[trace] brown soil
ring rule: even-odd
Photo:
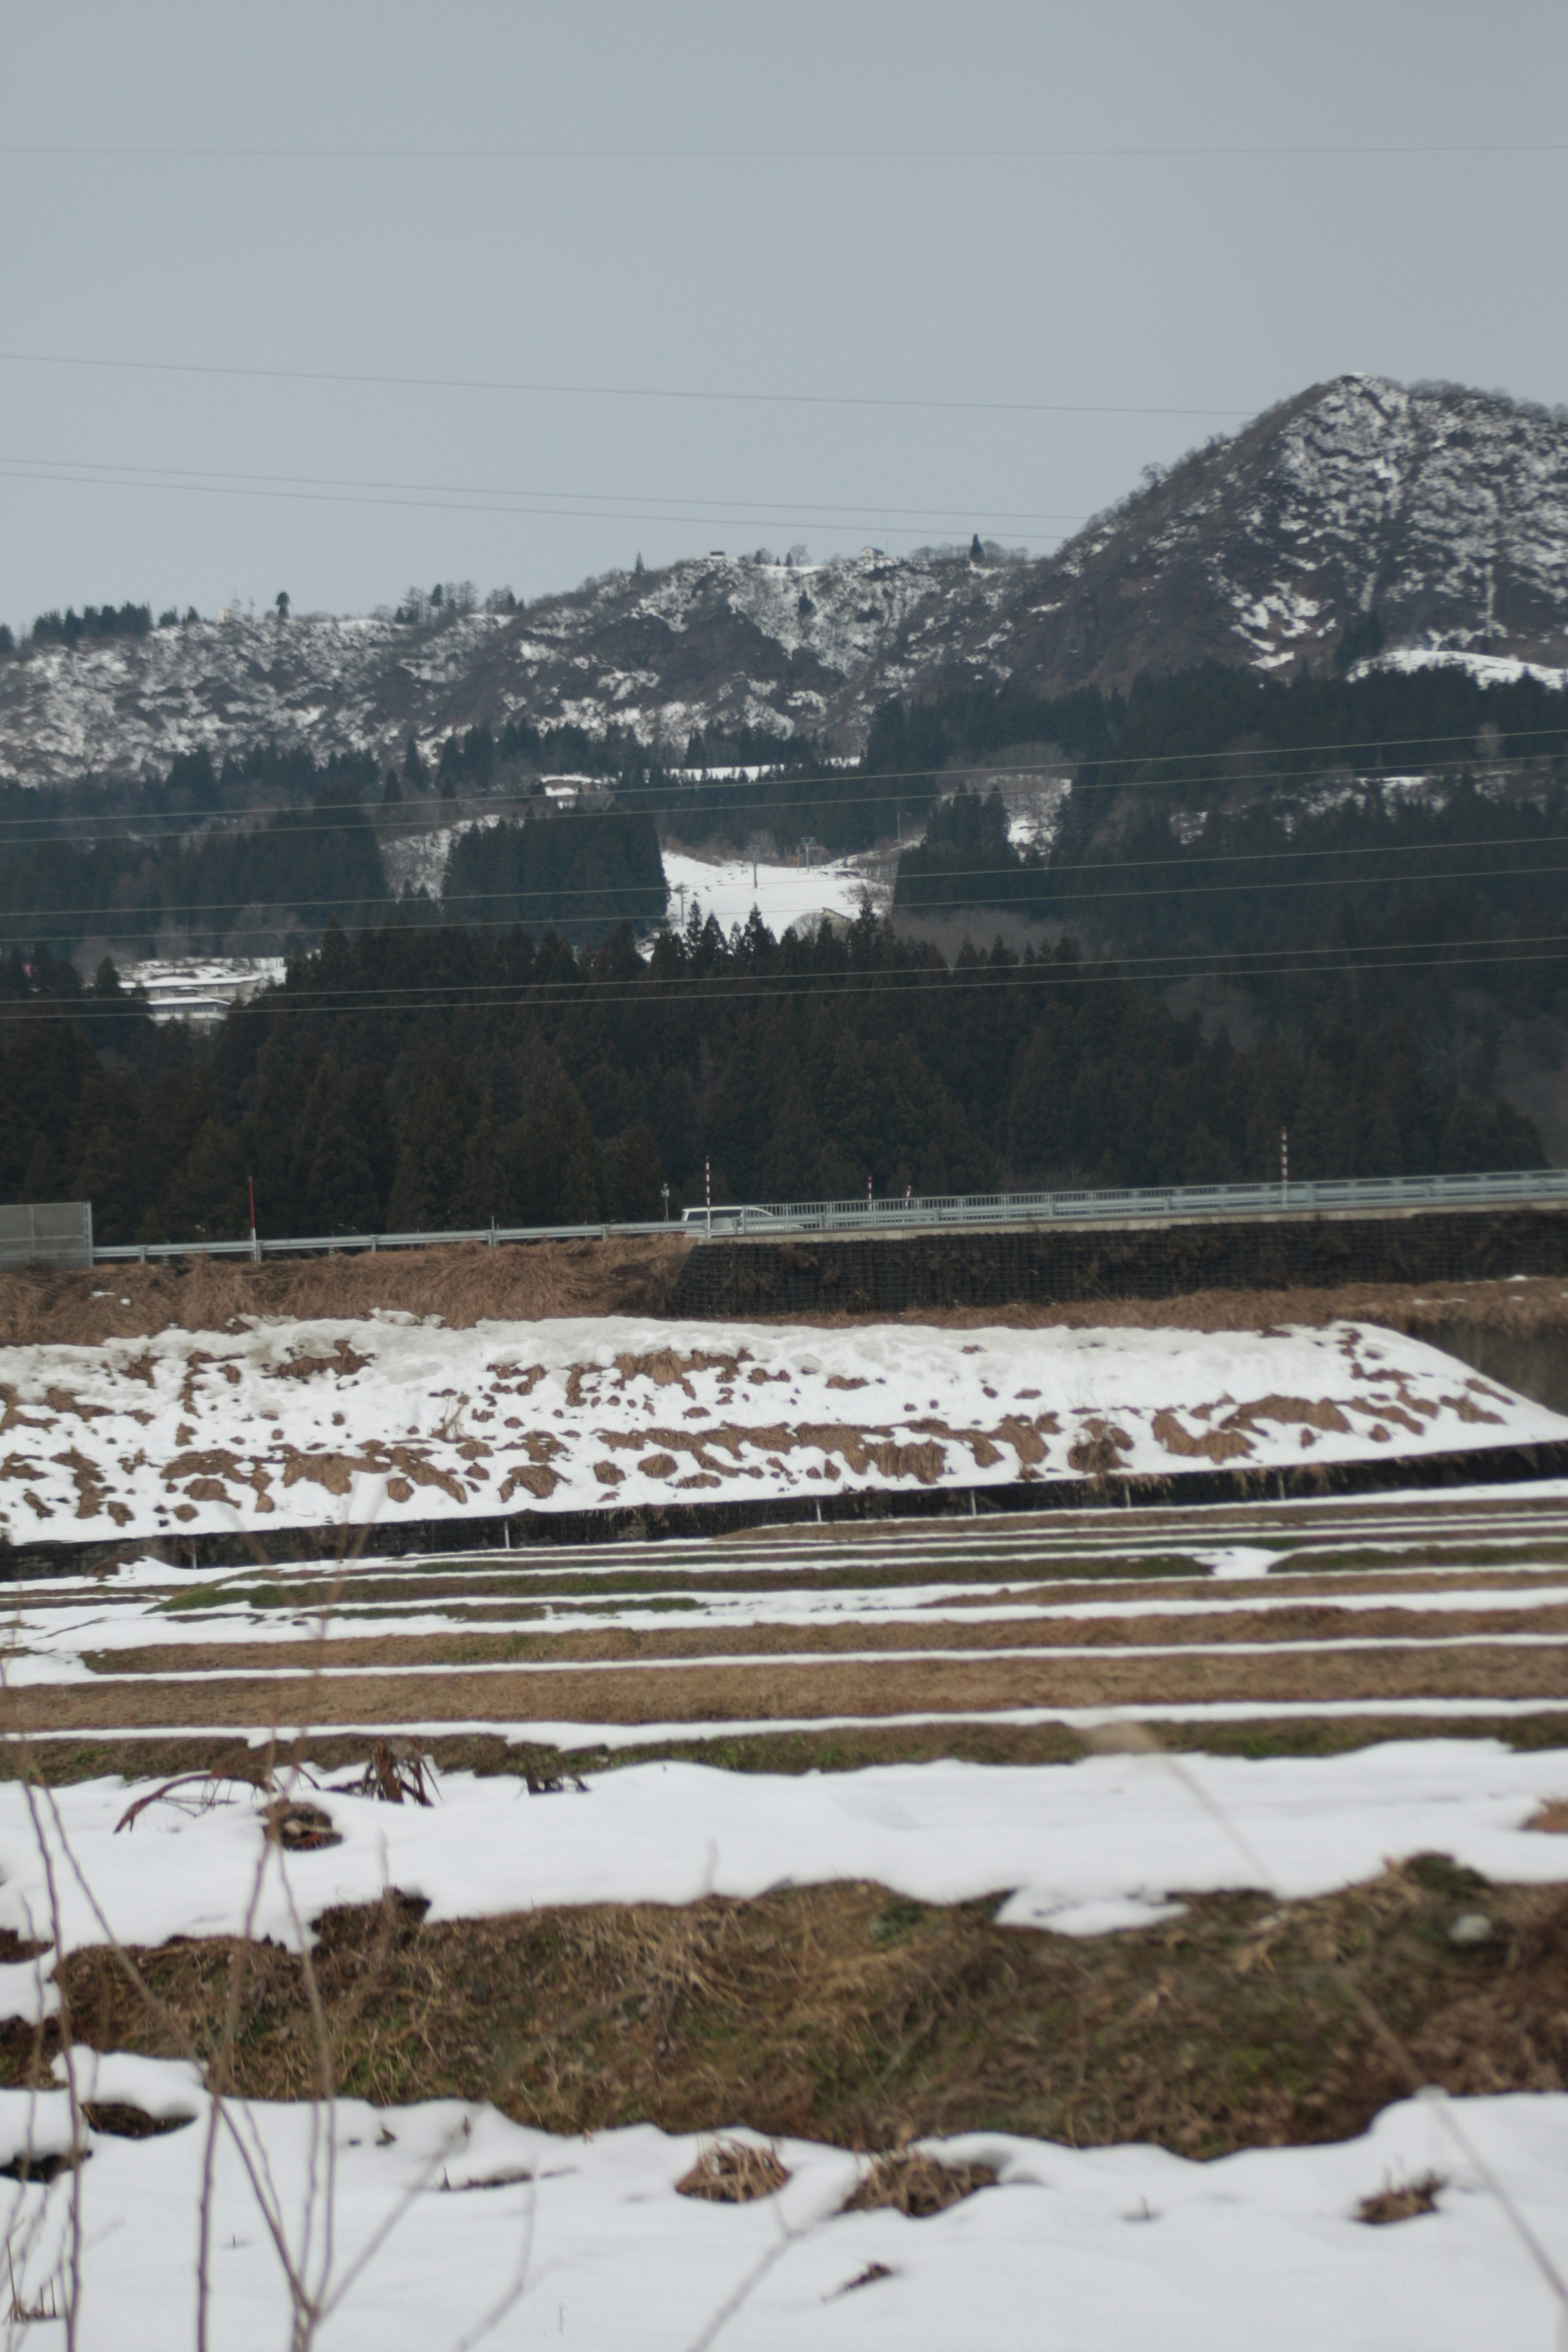
[[[1568,1603],[1531,1610],[1474,1610],[1432,1612],[1300,1607],[1265,1612],[1210,1605],[1190,1615],[1081,1619],[1042,1614],[1030,1620],[957,1623],[854,1621],[813,1625],[757,1623],[736,1627],[578,1630],[537,1634],[334,1635],[326,1650],[329,1667],[432,1664],[458,1667],[481,1663],[636,1662],[647,1659],[942,1650],[1094,1649],[1265,1642],[1300,1643],[1355,1639],[1400,1643],[1520,1632],[1568,1633]],[[307,1639],[273,1643],[160,1645],[84,1654],[84,1664],[104,1676],[300,1667]]]
[[[689,1241],[682,1233],[667,1236],[553,1242],[489,1248],[482,1244],[264,1261],[193,1259],[164,1265],[116,1264],[77,1275],[45,1270],[0,1276],[0,1346],[51,1342],[93,1346],[111,1338],[152,1336],[166,1329],[227,1330],[254,1315],[298,1319],[365,1317],[375,1307],[438,1316],[450,1328],[466,1328],[485,1319],[526,1321],[557,1316],[666,1313]]]
[[[1443,1858],[1428,1855],[1326,1899],[1293,1905],[1247,1893],[1195,1897],[1184,1916],[1142,1931],[1082,1940],[996,1927],[991,1903],[929,1907],[866,1884],[778,1890],[752,1902],[550,1909],[484,1920],[421,1925],[422,1903],[392,1892],[380,1906],[325,1913],[314,1957],[339,2089],[379,2102],[489,2098],[519,2121],[568,2134],[647,2120],[674,2132],[752,2128],[885,2152],[923,2135],[1000,2129],[1081,2147],[1150,2140],[1191,2156],[1351,2137],[1419,2081],[1468,2095],[1568,2086],[1568,1890],[1486,1886]],[[159,2006],[150,2011],[108,1951],[78,1952],[65,1972],[78,2034],[97,2047],[171,2055],[217,2047],[236,1948],[214,1938],[136,1954]],[[316,2090],[321,2064],[300,1960],[266,1946],[246,1955],[233,2074],[246,2095],[293,2099]],[[0,2028],[0,2078],[47,2083],[56,2028]],[[1447,1940],[1453,1917],[1481,1904],[1494,1925],[1488,1942],[1462,1951]],[[547,1802],[589,1807],[594,1798],[564,1794]]]
[[[318,1722],[395,1726],[425,1719],[639,1724],[962,1712],[1031,1707],[1175,1705],[1241,1700],[1300,1702],[1433,1697],[1528,1697],[1568,1700],[1568,1648],[1508,1648],[1479,1643],[1450,1650],[1402,1649],[1394,1643],[1371,1652],[1297,1651],[1258,1657],[1224,1654],[1140,1659],[1089,1654],[1073,1661],[940,1659],[882,1664],[847,1658],[832,1665],[749,1665],[508,1672],[417,1677],[300,1674],[261,1684],[244,1676],[192,1685],[131,1676],[89,1685],[25,1685],[9,1694],[6,1711],[18,1732],[205,1722],[260,1727]]]

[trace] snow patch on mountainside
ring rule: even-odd
[[[1484,685],[1514,684],[1526,677],[1557,691],[1568,689],[1568,667],[1552,667],[1503,656],[1438,646],[1405,647],[1356,665],[1348,674],[1353,680],[1381,669],[1407,673],[1432,668],[1451,667],[1462,669]]]

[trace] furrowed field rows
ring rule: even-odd
[[[1277,1719],[1295,1726],[1426,1717],[1440,1727],[1568,1714],[1568,1499],[1558,1489],[1503,1495],[1135,1511],[838,1528],[768,1530],[705,1541],[610,1543],[543,1557],[503,1552],[198,1576],[146,1560],[111,1578],[15,1587],[6,1695],[13,1727],[41,1736],[170,1738],[395,1731],[451,1739],[468,1727],[525,1744],[626,1747],[863,1727],[883,1752],[931,1753],[946,1727],[1004,1732],[1133,1716],[1195,1724]]]

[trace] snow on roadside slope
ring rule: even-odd
[[[1555,2307],[1479,2169],[1427,2100],[1387,2108],[1365,2136],[1332,2146],[1248,2150],[1205,2164],[1143,2145],[1079,2150],[994,2132],[921,2144],[953,2162],[989,2163],[1000,2182],[931,2219],[841,2210],[863,2167],[844,2150],[793,2139],[776,2144],[788,2180],[777,2195],[745,2205],[710,2204],[676,2192],[704,2143],[643,2126],[570,2139],[514,2125],[489,2106],[446,2101],[388,2109],[343,2099],[326,2116],[300,2105],[248,2104],[240,2126],[273,2189],[291,2248],[324,2302],[340,2280],[346,2292],[318,2338],[325,2352],[423,2352],[486,2336],[485,2315],[505,2305],[498,2345],[616,2347],[617,2352],[687,2352],[718,2339],[728,2352],[872,2351],[946,2352],[979,2342],[997,2352],[1034,2352],[1044,2343],[1115,2352],[1313,2352],[1419,2345],[1425,2352],[1468,2352],[1487,2344],[1548,2352]],[[191,2123],[141,2141],[89,2134],[90,2162],[80,2171],[85,2250],[80,2352],[160,2352],[187,2339],[207,2101],[189,2068],[168,2061],[84,2055],[87,2097]],[[1451,2119],[1560,2267],[1568,2267],[1568,2221],[1560,2189],[1568,2156],[1568,2095],[1518,2095],[1455,2101]],[[213,2205],[213,2340],[228,2352],[269,2352],[290,2337],[290,2306],[278,2259],[232,2141],[219,2134]],[[36,2233],[16,2232],[17,2299],[37,2302],[65,2254],[66,2194],[32,2186],[15,2192]],[[0,2158],[67,2149],[71,2126],[65,2094],[0,2091]],[[1367,2230],[1353,2218],[1361,2199],[1434,2172],[1443,2180],[1435,2214],[1396,2226]],[[332,2231],[324,2238],[310,2158],[333,2147]]]
[[[734,1772],[678,1760],[630,1765],[589,1777],[585,1790],[537,1795],[511,1776],[447,1775],[430,1810],[306,1789],[329,1812],[340,1845],[268,1857],[253,1932],[298,1949],[304,1923],[335,1905],[376,1902],[389,1884],[428,1900],[431,1920],[483,1917],[550,1906],[752,1898],[777,1885],[864,1880],[924,1904],[950,1904],[1007,1892],[1001,1924],[1091,1937],[1169,1916],[1184,1895],[1259,1885],[1284,1899],[1310,1898],[1378,1874],[1390,1860],[1436,1849],[1496,1882],[1557,1885],[1568,1879],[1568,1838],[1526,1829],[1542,1803],[1568,1796],[1568,1751],[1514,1752],[1493,1739],[1385,1742],[1333,1758],[1197,1756],[1102,1755],[1068,1765],[987,1766],[946,1759],[826,1774]],[[153,1786],[102,1778],[53,1791],[58,1883],[65,1948],[100,1944],[104,1927],[82,1890],[85,1882],[119,1939],[135,1945],[241,1932],[263,1853],[262,1825],[248,1790],[228,1801],[158,1802],[117,1834],[126,1807]],[[25,1937],[47,1931],[48,1890],[22,1788],[0,1782],[0,1925]],[[33,2014],[39,1989],[31,1965],[0,1970],[0,2011]]]
[[[21,1541],[423,1518],[465,1512],[819,1494],[834,1486],[899,1489],[1090,1475],[1337,1461],[1568,1439],[1568,1421],[1480,1379],[1430,1347],[1383,1329],[1349,1324],[1255,1335],[1121,1330],[948,1331],[905,1324],[839,1329],[593,1318],[447,1328],[391,1313],[369,1319],[250,1323],[237,1331],[0,1349],[0,1536]]]

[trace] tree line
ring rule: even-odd
[[[453,918],[552,924],[574,939],[595,939],[622,919],[649,927],[664,915],[666,893],[657,835],[647,816],[613,809],[554,812],[542,799],[527,823],[493,824],[455,838],[436,892],[394,886],[387,874],[385,812],[376,810],[377,762],[368,754],[337,755],[319,767],[307,751],[262,749],[217,767],[205,751],[179,758],[163,779],[124,793],[125,814],[116,818],[82,788],[41,793],[16,787],[0,794],[8,854],[0,864],[0,926],[9,940],[66,958],[85,940],[125,961],[153,955],[169,942],[180,952],[245,956],[300,951],[318,943],[329,920],[357,929],[374,922],[437,923],[449,906]]]
[[[1245,1050],[1065,943],[1048,950],[964,950],[952,962],[867,914],[847,934],[773,937],[756,917],[727,936],[694,907],[684,930],[661,929],[645,962],[624,927],[593,948],[513,927],[329,929],[320,951],[294,959],[281,985],[231,1011],[210,1045],[150,1023],[106,963],[89,987],[52,960],[13,957],[0,976],[0,1192],[8,1199],[90,1198],[103,1239],[188,1239],[244,1234],[248,1176],[267,1235],[647,1218],[700,1197],[709,1162],[717,1198],[785,1200],[1034,1187],[1269,1180],[1288,1124],[1292,1172],[1308,1178],[1539,1165],[1535,1131],[1504,1102],[1481,1097],[1430,1067],[1412,1024],[1386,1013],[1379,974],[1346,961],[1337,998],[1297,1041],[1271,1032]]]

